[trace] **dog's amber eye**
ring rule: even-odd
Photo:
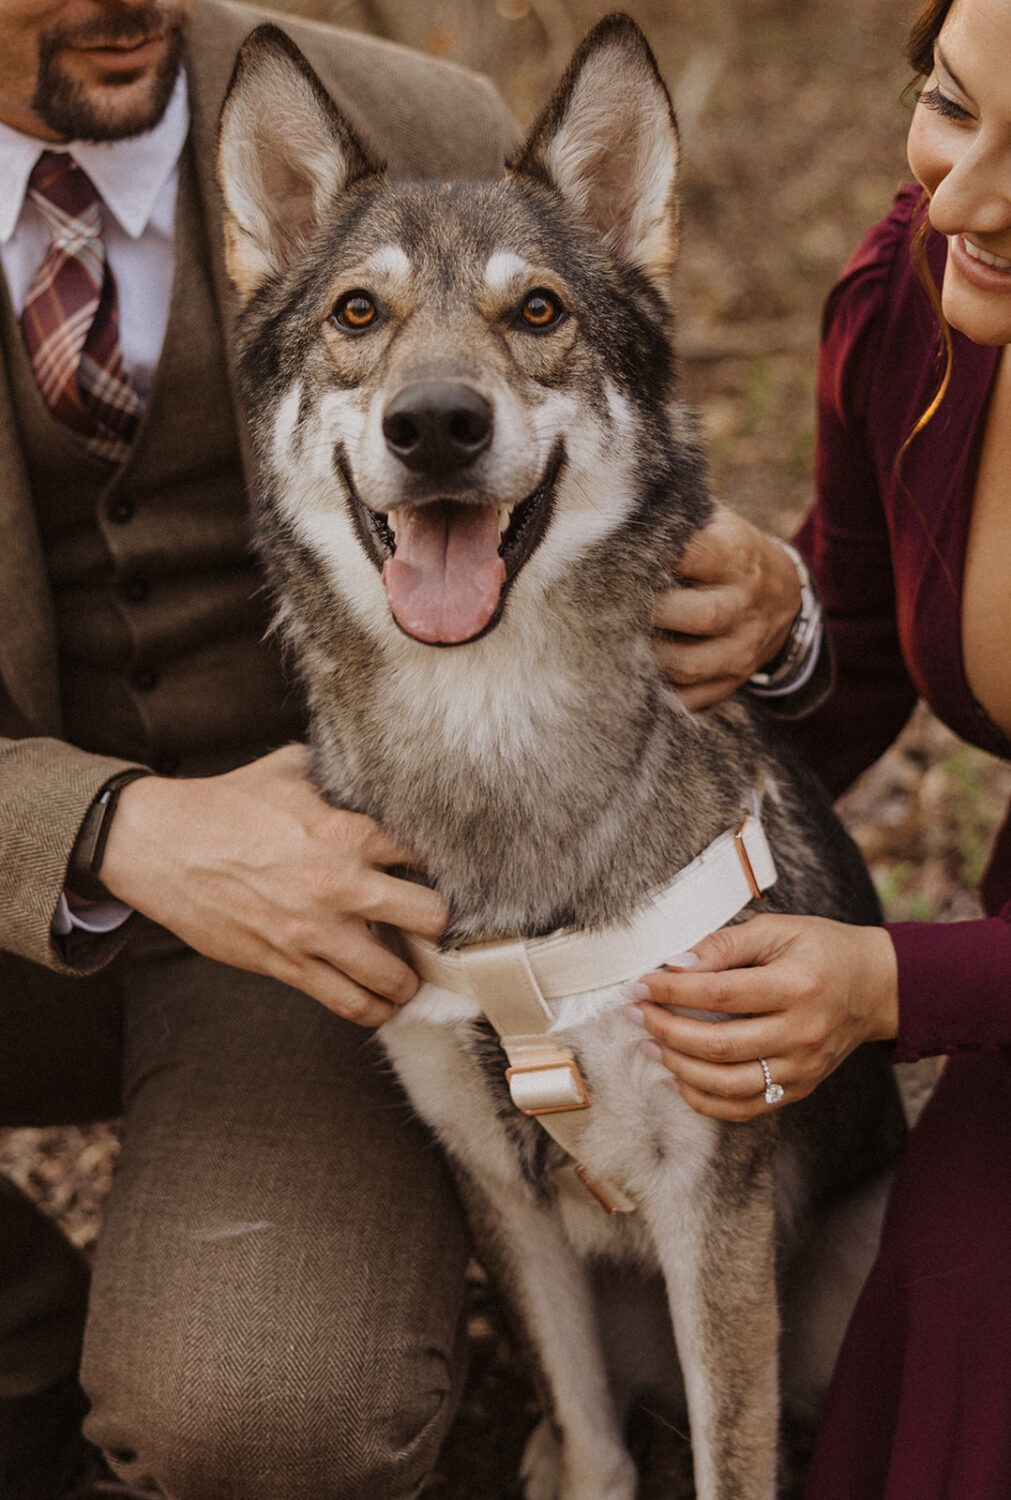
[[[344,295],[337,303],[332,316],[333,320],[340,326],[353,332],[363,331],[375,323],[379,315],[377,306],[368,294],[358,289]]]
[[[558,298],[544,289],[537,289],[527,295],[520,309],[520,317],[528,327],[540,331],[551,328],[562,319],[565,310]]]

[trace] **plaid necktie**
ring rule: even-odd
[[[115,462],[123,462],[139,421],[140,400],[126,372],[119,343],[116,287],[106,256],[102,227],[100,198],[88,177],[68,154],[46,151],[38,160],[29,181],[29,195],[46,220],[53,240],[31,284],[21,319],[23,335],[41,393],[56,417],[85,438],[89,451]]]

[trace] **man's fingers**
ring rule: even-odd
[[[335,1013],[362,1026],[376,1026],[388,1019],[398,1007],[408,1002],[418,990],[419,981],[415,973],[366,928],[344,928],[333,950],[306,955],[294,963],[279,964],[279,977],[315,998]]]
[[[365,925],[352,921],[343,924],[339,932],[334,934],[333,944],[321,944],[316,951],[307,957],[309,962],[318,959],[345,976],[353,984],[384,1001],[397,1005],[405,1004],[416,994],[420,981],[412,969]]]
[[[347,975],[320,958],[308,961],[288,978],[287,982],[321,1003],[336,1015],[363,1027],[378,1027],[396,1011],[395,1005],[356,983]]]
[[[384,922],[436,940],[451,917],[443,898],[424,885],[388,873],[393,867],[415,865],[414,854],[367,816],[327,805],[308,779],[305,747],[289,746],[219,777],[173,782],[150,778],[132,784],[106,850],[109,877],[121,898],[173,930],[194,948],[221,962],[273,976],[308,993],[335,1012],[364,1025],[378,1025],[417,992],[418,976],[370,932],[369,922]]]
[[[347,814],[362,825],[361,850],[370,863],[387,868],[398,866],[414,869],[422,869],[421,863],[413,850],[395,839],[379,824],[372,819],[360,814]]]
[[[303,780],[307,778],[309,765],[309,750],[305,744],[292,742],[262,757],[259,761],[250,763],[250,768],[258,766],[269,772],[276,770],[284,770],[296,775]]]
[[[388,922],[434,940],[443,932],[450,919],[451,913],[448,904],[432,887],[417,881],[389,875],[384,872],[397,867],[423,873],[423,866],[413,851],[394,839],[378,824],[366,819],[370,826],[362,844],[362,854],[376,870],[376,881],[369,881],[367,898],[359,907],[359,911],[367,920]]]
[[[373,870],[362,882],[355,908],[357,914],[367,922],[384,922],[435,941],[445,929],[450,919],[450,910],[444,899],[430,887]]]

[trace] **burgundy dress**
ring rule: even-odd
[[[899,963],[900,1023],[896,1061],[946,1052],[951,1058],[900,1162],[877,1259],[851,1323],[838,1365],[806,1491],[807,1500],[1011,1500],[1011,819],[1001,829],[981,890],[986,918],[950,924],[891,923]],[[825,603],[839,673],[828,702],[792,731],[834,791],[840,791],[892,741],[920,696],[965,740],[1006,758],[1011,745],[974,699],[964,673],[960,622],[963,567],[984,422],[1000,352],[955,335],[951,385],[938,412],[896,467],[901,448],[937,389],[940,373],[938,323],[913,263],[912,247],[924,224],[920,189],[902,190],[889,215],[868,234],[827,302],[820,366],[817,502],[800,535]],[[925,245],[939,286],[947,245],[928,229]],[[993,650],[1011,650],[1011,622]]]

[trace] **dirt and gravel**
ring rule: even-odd
[[[645,27],[675,96],[684,143],[684,217],[678,300],[684,391],[700,412],[718,495],[781,534],[794,527],[810,496],[813,366],[821,299],[863,228],[884,210],[906,173],[902,144],[909,111],[900,42],[910,7],[898,0],[725,0],[703,6],[688,0],[645,0],[625,6]],[[894,749],[850,791],[839,809],[865,852],[890,916],[951,921],[979,911],[973,889],[1011,790],[1011,768],[961,744],[921,709]],[[360,0],[353,5],[334,0],[275,0],[275,6],[374,30],[492,74],[521,122],[528,123],[585,27],[612,7],[578,0]],[[472,1278],[472,1378],[441,1472],[426,1493],[441,1500],[505,1500],[537,1404],[493,1297],[476,1266]],[[116,1123],[80,1129],[0,1132],[0,1164],[53,1214],[76,1243],[87,1249],[96,1236],[119,1145]],[[640,1435],[652,1447],[650,1497],[690,1497],[684,1438],[661,1422]],[[802,1450],[791,1458],[783,1493],[794,1493],[803,1467]]]

